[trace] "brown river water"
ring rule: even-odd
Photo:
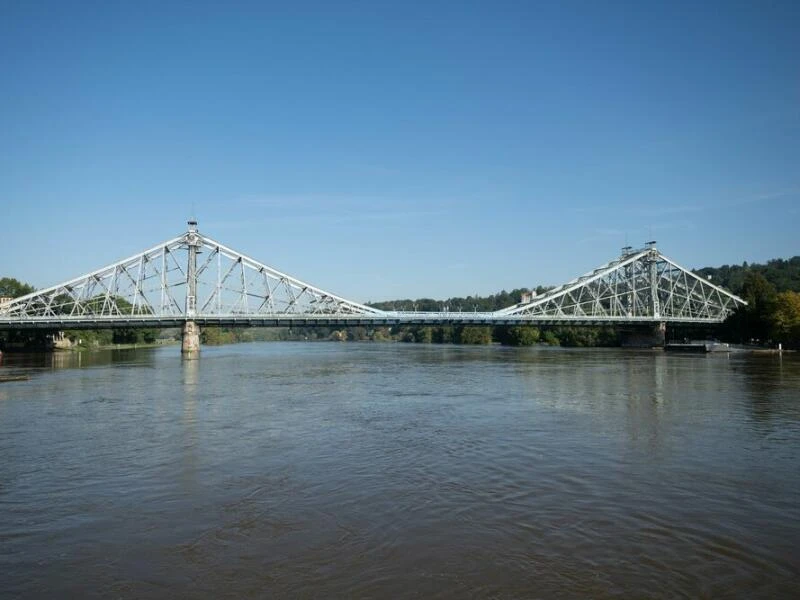
[[[371,343],[264,343],[205,348],[199,360],[183,361],[176,347],[74,354],[6,355],[0,374],[26,373],[30,381],[0,383],[0,598],[800,598],[800,359],[795,355],[682,355],[602,349],[468,347]]]

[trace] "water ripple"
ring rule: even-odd
[[[619,351],[440,347],[385,344],[274,344],[209,348],[199,361],[181,362],[174,349],[82,357],[77,365],[33,356],[12,366],[32,374],[31,381],[4,389],[0,410],[0,570],[4,593],[10,597],[186,597],[609,598],[791,598],[800,590],[800,475],[796,469],[800,455],[800,364],[794,359],[683,357]]]

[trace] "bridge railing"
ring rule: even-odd
[[[420,326],[465,325],[483,325],[487,326],[508,325],[629,325],[665,322],[686,323],[700,323],[721,322],[722,318],[715,320],[704,317],[682,317],[678,318],[643,316],[596,317],[565,315],[558,316],[538,315],[512,315],[480,312],[415,312],[410,311],[363,315],[282,314],[199,314],[192,316],[124,315],[109,317],[62,316],[54,317],[0,318],[0,330],[9,329],[103,329],[132,327],[147,328],[162,328],[181,327],[186,321],[192,321],[201,326],[248,327],[324,327],[416,325]]]

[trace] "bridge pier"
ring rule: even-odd
[[[199,354],[200,348],[200,327],[192,320],[185,321],[183,326],[181,352],[184,357],[190,358],[195,357]]]
[[[665,343],[666,322],[657,323],[621,329],[621,343],[622,347],[633,348],[640,348],[663,347]]]

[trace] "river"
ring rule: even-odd
[[[204,348],[200,360],[182,361],[177,347],[52,355],[6,355],[0,373],[27,373],[31,380],[0,384],[0,595],[4,598],[260,598],[264,597],[451,598],[790,598],[800,595],[800,359],[795,355],[684,355],[603,349],[469,347],[378,343],[261,343]]]

